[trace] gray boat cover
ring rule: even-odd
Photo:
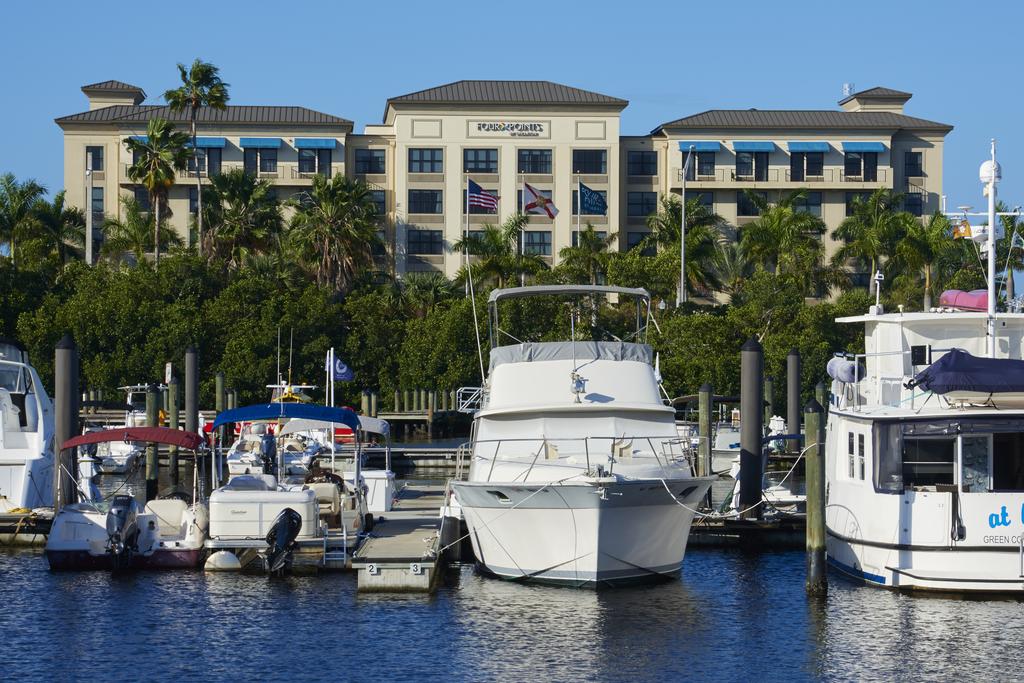
[[[490,353],[489,373],[500,364],[541,361],[570,360],[574,358],[578,361],[600,360],[633,361],[651,364],[653,356],[652,348],[648,345],[624,342],[571,341],[527,343],[493,348]]]

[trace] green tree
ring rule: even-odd
[[[835,238],[845,242],[833,256],[833,264],[839,268],[852,258],[869,263],[869,294],[874,294],[875,283],[874,276],[883,260],[895,254],[895,247],[916,219],[911,214],[898,210],[903,196],[887,188],[879,188],[866,198],[855,197],[852,204],[852,214],[843,221],[834,233]]]
[[[368,187],[364,182],[337,175],[329,179],[322,175],[315,175],[310,191],[299,200],[289,200],[288,205],[296,209],[290,223],[289,241],[294,248],[297,259],[314,277],[318,285],[340,292],[346,291],[364,269],[373,266],[373,246],[380,243],[377,236],[376,209]]]
[[[194,158],[198,155],[197,138],[197,120],[200,108],[205,107],[221,111],[225,110],[229,99],[228,90],[229,85],[221,80],[218,67],[196,58],[189,68],[179,62],[177,66],[182,85],[175,89],[169,89],[163,95],[172,111],[179,112],[187,111],[189,115],[192,146],[191,154]],[[202,250],[203,238],[202,172],[196,157],[196,175],[198,209],[197,214],[197,237]]]
[[[469,272],[463,264],[456,276],[456,281],[465,283],[468,273],[471,273],[475,284],[493,283],[500,287],[522,275],[533,275],[548,268],[541,255],[530,253],[520,253],[519,243],[528,219],[524,214],[514,214],[499,226],[486,223],[480,231],[475,231],[463,236],[452,245],[452,251],[459,253],[468,253],[471,259]]]
[[[46,188],[34,180],[18,181],[12,172],[0,176],[0,243],[6,243],[12,264],[16,264],[16,241],[23,236],[31,234],[37,224],[37,217],[35,211],[35,203],[46,193]]]
[[[61,264],[67,263],[71,257],[82,253],[78,250],[84,247],[86,218],[83,211],[76,207],[68,206],[65,201],[66,195],[63,190],[54,195],[52,202],[42,198],[37,200],[33,210],[35,214],[37,231],[33,240],[36,244],[41,257],[55,256]]]
[[[905,272],[906,268],[918,278],[922,272],[924,277],[923,290],[923,307],[925,311],[931,307],[933,288],[933,268],[940,258],[957,247],[952,237],[950,223],[944,215],[937,211],[925,222],[907,221],[906,231],[897,245],[894,258],[898,267]]]
[[[153,249],[153,240],[156,233],[155,218],[150,212],[143,211],[138,201],[133,196],[122,196],[120,201],[122,206],[122,216],[118,217],[111,216],[105,219],[102,228],[105,238],[100,252],[107,258],[119,260],[127,253],[133,254],[136,265],[143,263],[147,252]],[[181,240],[173,230],[164,225],[159,228],[159,238],[162,247],[181,244]]]
[[[438,306],[454,297],[456,290],[453,282],[439,272],[414,272],[407,274],[401,282],[404,306],[414,317],[424,318],[434,311]]]
[[[564,247],[559,253],[560,260],[559,269],[567,273],[572,282],[584,282],[595,285],[602,281],[606,276],[609,249],[617,240],[617,233],[612,233],[606,236],[601,236],[589,222],[586,227],[577,233],[577,242],[575,246]]]
[[[721,240],[718,244],[713,266],[716,274],[716,278],[720,284],[720,291],[728,296],[730,300],[742,289],[744,282],[754,274],[754,265],[738,241],[727,240]]]
[[[158,262],[160,255],[160,238],[157,233],[162,227],[161,208],[165,204],[169,188],[174,184],[176,172],[186,168],[189,152],[185,146],[189,138],[183,133],[175,130],[172,124],[163,119],[156,118],[148,121],[146,138],[128,138],[125,144],[135,159],[126,172],[131,180],[144,186],[149,194],[151,205],[155,214],[154,229],[154,260]]]
[[[713,267],[717,243],[724,225],[723,219],[698,199],[686,200],[686,258],[685,271],[687,291],[692,294],[700,294],[708,290],[716,289],[719,285]],[[674,259],[676,271],[675,279],[677,283],[680,253],[681,217],[681,206],[679,196],[671,194],[661,198],[659,211],[647,217],[647,223],[650,233],[641,246],[658,246],[657,269],[664,270]]]
[[[258,253],[278,251],[282,222],[281,211],[271,183],[241,169],[234,169],[229,172],[213,176],[205,192],[207,200],[205,209],[208,229],[204,237],[203,252],[213,259],[222,259],[232,271],[241,268],[249,258]]]

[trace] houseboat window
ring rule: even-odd
[[[995,434],[993,441],[992,468],[992,489],[996,491],[1024,491],[1024,433],[1014,432]]]
[[[848,478],[853,479],[855,476],[855,436],[853,432],[848,432]]]
[[[864,481],[865,477],[865,439],[864,434],[858,434],[858,457],[859,479]]]
[[[954,485],[954,458],[956,443],[956,438],[918,438],[905,436],[903,440],[902,453],[902,479],[905,487],[923,487],[943,484]]]
[[[900,430],[898,425],[894,424],[880,423],[874,427],[872,456],[873,460],[872,475],[875,491],[882,493],[903,493],[902,470],[902,464],[900,458]]]
[[[962,483],[962,492],[985,492],[989,490],[989,481],[990,477],[989,466],[990,435],[976,435],[968,436],[964,435],[961,443]]]

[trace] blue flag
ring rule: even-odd
[[[582,215],[605,215],[607,211],[607,203],[605,197],[600,193],[579,182],[579,213]]]
[[[334,366],[332,375],[334,381],[350,381],[354,379],[354,373],[342,360],[336,357],[334,361]],[[325,360],[325,370],[328,370],[330,365],[330,355]]]

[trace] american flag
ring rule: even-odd
[[[496,212],[498,203],[499,197],[486,191],[471,179],[467,179],[468,183],[468,205],[482,207]]]

